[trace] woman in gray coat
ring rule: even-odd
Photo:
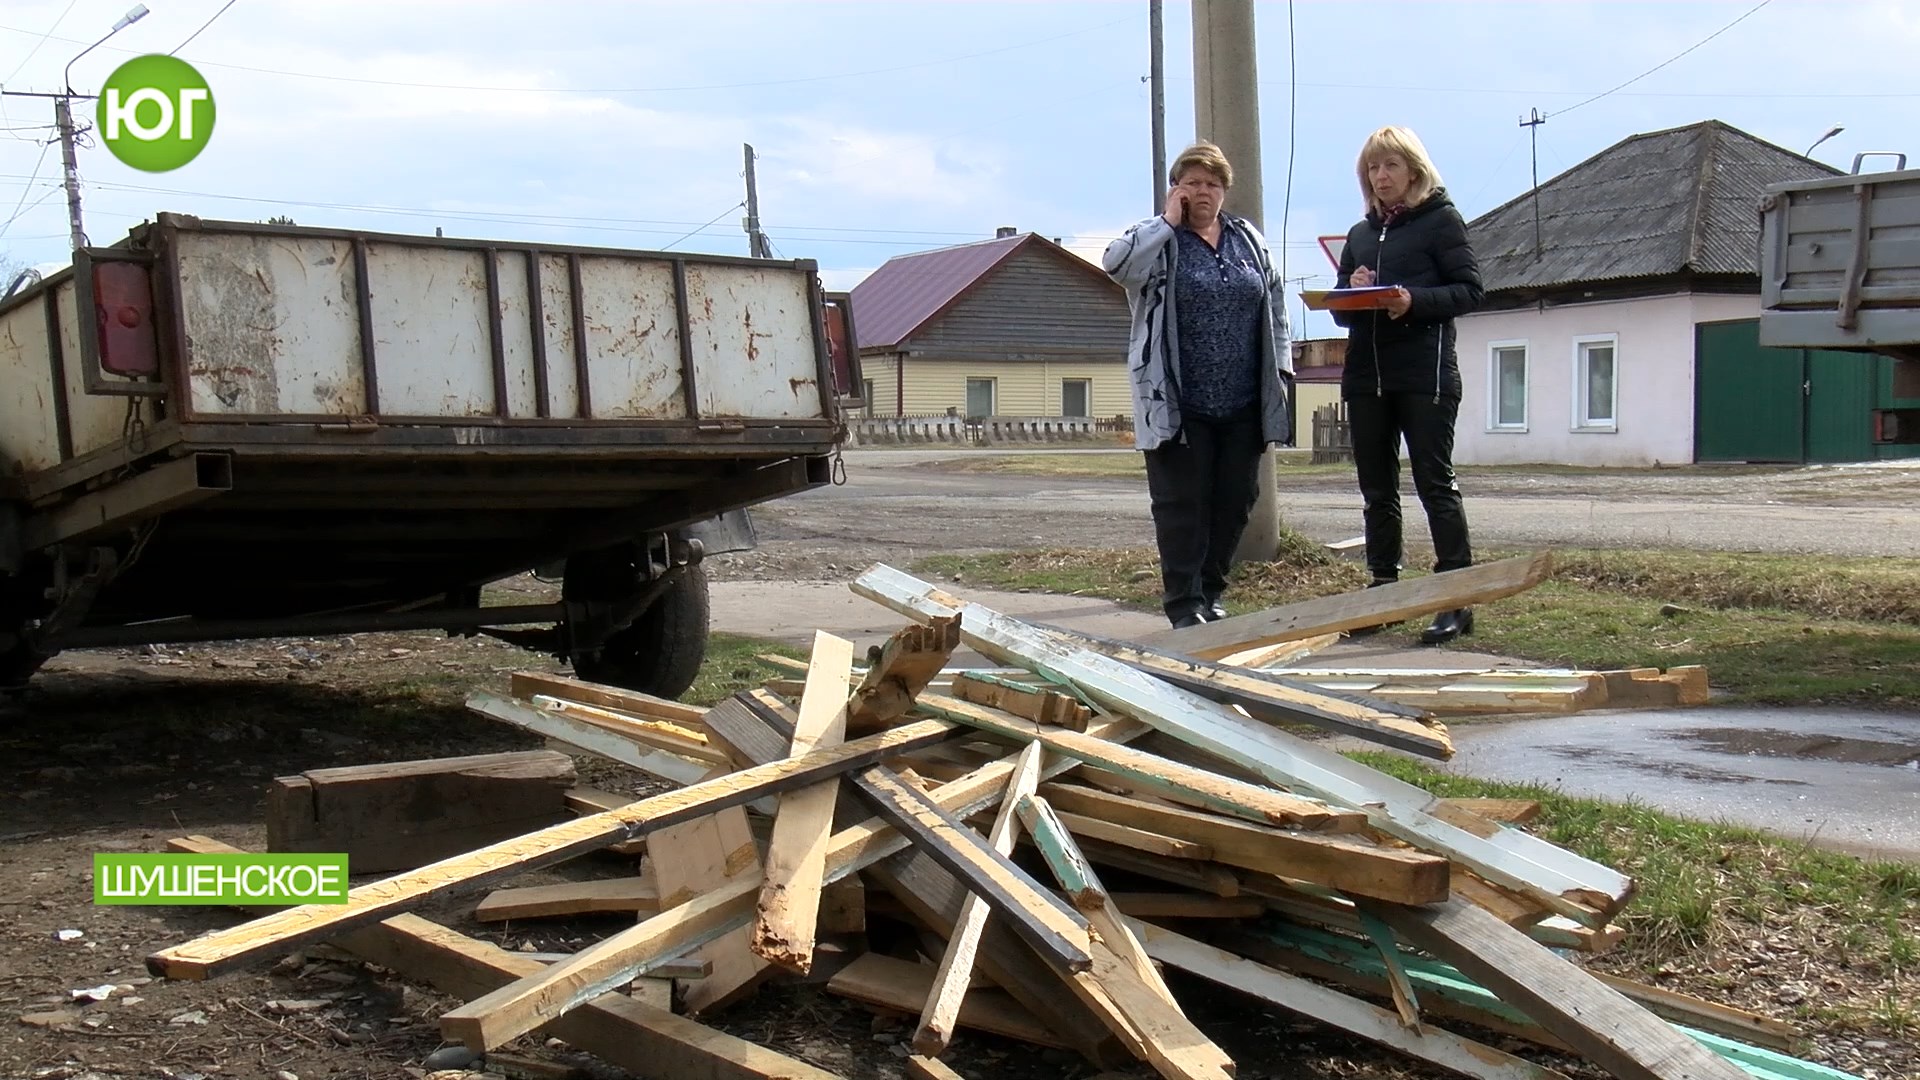
[[[1202,141],[1182,152],[1173,164],[1163,213],[1133,226],[1104,252],[1103,266],[1128,292],[1133,315],[1129,354],[1137,448],[1144,451],[1163,582],[1163,610],[1176,629],[1226,617],[1220,601],[1233,558],[1258,495],[1257,467],[1268,445],[1292,445],[1292,360],[1282,278],[1260,232],[1249,222],[1222,210],[1232,179],[1231,165],[1217,146]]]

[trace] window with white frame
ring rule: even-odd
[[[1084,418],[1090,416],[1091,390],[1091,379],[1062,379],[1062,415],[1066,417]]]
[[[1528,350],[1526,341],[1498,341],[1489,344],[1489,430],[1523,432],[1528,429]]]
[[[1574,340],[1573,399],[1573,429],[1583,431],[1615,431],[1617,426],[1618,374],[1617,335],[1597,335]]]
[[[997,380],[993,378],[968,377],[965,388],[967,416],[971,418],[991,416],[995,414]]]

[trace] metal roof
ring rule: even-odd
[[[1037,233],[1028,233],[893,257],[853,288],[851,298],[860,349],[896,346],[947,309],[997,267],[1030,243],[1052,250],[1118,289],[1103,271]]]
[[[1543,183],[1538,190],[1540,242],[1536,258],[1534,193],[1529,191],[1469,223],[1469,233],[1488,292],[1676,275],[1758,275],[1759,204],[1768,184],[1835,175],[1842,171],[1782,148],[1714,119],[1679,128],[1631,136]]]

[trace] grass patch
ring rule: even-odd
[[[759,654],[770,653],[803,660],[808,657],[805,651],[778,641],[749,636],[713,632],[709,638],[704,663],[694,683],[679,699],[696,706],[712,706],[740,690],[757,688],[770,678],[786,674],[783,670],[756,658]]]
[[[1825,1002],[1841,1025],[1882,1027],[1899,1033],[1911,1020],[1878,985],[1909,976],[1920,962],[1920,892],[1910,888],[1920,866],[1874,862],[1785,842],[1748,828],[1688,821],[1637,805],[1570,797],[1545,787],[1486,781],[1447,773],[1397,754],[1359,750],[1348,756],[1444,797],[1499,797],[1537,800],[1543,809],[1528,830],[1635,878],[1640,891],[1618,919],[1628,934],[1625,944],[1600,960],[1605,967],[1645,976],[1664,970],[1686,970],[1711,958],[1759,948],[1776,953],[1791,948],[1847,971],[1855,993]]]
[[[1891,706],[1920,704],[1920,560],[1557,549],[1555,576],[1537,589],[1478,608],[1477,630],[1464,647],[1553,665],[1595,669],[1705,665],[1714,684],[1747,702],[1797,705],[1851,703]],[[1159,608],[1158,563],[1152,548],[1113,550],[1058,550],[930,557],[917,565],[921,572],[983,586],[1102,596],[1146,611]],[[1357,563],[1330,557],[1320,546],[1295,535],[1275,562],[1239,567],[1225,603],[1237,613],[1363,588],[1368,576]],[[1420,625],[1404,624],[1375,638],[1383,644],[1415,645]],[[1486,552],[1488,561],[1511,553]]]

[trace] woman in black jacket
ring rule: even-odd
[[[1358,482],[1363,496],[1367,563],[1375,586],[1397,581],[1403,555],[1399,490],[1399,445],[1405,439],[1416,490],[1427,515],[1436,554],[1435,573],[1472,565],[1468,527],[1451,460],[1462,389],[1455,348],[1455,318],[1478,308],[1484,292],[1464,220],[1447,196],[1440,177],[1418,137],[1403,127],[1384,127],[1366,139],[1356,167],[1367,216],[1350,230],[1340,261],[1338,287],[1395,286],[1383,309],[1334,313],[1335,321],[1350,330],[1341,393],[1347,405]],[[1471,609],[1442,612],[1423,633],[1422,642],[1435,645],[1472,631]]]

